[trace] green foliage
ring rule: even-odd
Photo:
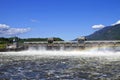
[[[5,49],[6,48],[6,44],[2,44],[4,43],[0,44],[0,49]]]
[[[27,39],[22,39],[22,41],[47,41],[47,38],[29,38]]]
[[[31,38],[23,39],[16,37],[5,38],[1,37],[0,40],[0,44],[4,44],[9,43],[7,44],[12,43],[13,43],[13,39],[15,39],[20,43],[26,42],[26,41],[30,42],[31,40],[31,42],[36,41],[47,41],[49,39],[47,38]],[[54,39],[53,37],[54,41],[64,41],[60,38],[58,38],[54,37]]]
[[[54,39],[53,37],[54,41],[65,41],[63,39],[54,37]]]
[[[48,38],[30,38],[26,39],[20,39],[23,41],[33,41],[31,42],[36,41],[48,41]],[[53,37],[54,41],[64,41],[60,38],[58,38],[54,37],[54,39]]]

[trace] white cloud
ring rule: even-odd
[[[7,30],[7,34],[9,35],[13,35],[20,34],[27,32],[31,29],[29,28],[11,28]]]
[[[7,36],[21,34],[27,32],[31,29],[29,28],[12,28],[9,26],[5,24],[0,24],[0,36]]]
[[[101,29],[105,27],[104,25],[100,24],[98,25],[93,25],[92,28],[95,29]]]
[[[9,27],[9,26],[5,24],[0,24],[0,29],[10,28]]]
[[[115,25],[120,24],[120,20],[119,20],[115,23],[111,25]]]

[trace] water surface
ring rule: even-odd
[[[37,50],[32,50],[17,52],[1,52],[0,55],[0,80],[116,80],[114,79],[119,80],[120,78],[120,52],[111,51],[105,50],[99,51],[95,49],[91,49],[93,50],[79,51],[55,51]]]

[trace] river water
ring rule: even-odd
[[[105,50],[99,50],[95,48],[93,49],[91,49],[83,51],[75,51],[77,50],[71,51],[66,51],[62,50],[56,51],[36,50],[32,50],[32,49],[26,51],[14,52],[0,52],[0,80],[120,80],[120,52],[118,51],[112,51],[104,49]]]

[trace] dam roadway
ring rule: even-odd
[[[100,41],[80,41],[82,42],[76,41],[54,41],[51,43],[47,42],[49,41],[45,41],[31,42],[24,42],[24,44],[30,48],[32,47],[33,48],[37,48],[35,49],[39,48],[54,49],[84,49],[96,47],[100,48],[101,47],[107,47],[105,46],[113,48],[118,47],[120,47],[120,40],[100,40],[102,41],[98,40]]]

